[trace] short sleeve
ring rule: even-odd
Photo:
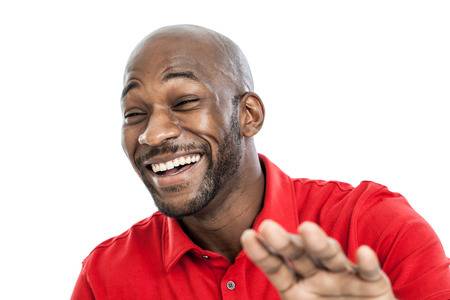
[[[365,208],[358,219],[358,244],[365,244],[370,246],[376,251],[383,269],[390,279],[393,287],[394,293],[399,299],[450,299],[450,276],[449,261],[437,236],[428,223],[415,211],[411,207],[401,195],[393,193],[389,194],[386,190],[382,197],[372,201],[370,206]]]

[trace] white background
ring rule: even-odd
[[[246,53],[253,71],[256,91],[265,102],[267,114],[265,125],[256,140],[258,150],[267,155],[291,176],[339,180],[357,184],[364,179],[377,181],[406,196],[414,208],[426,218],[439,235],[449,255],[450,250],[449,215],[450,123],[448,103],[450,99],[450,8],[447,1],[277,1],[276,6],[250,1],[173,1],[89,1],[11,1],[0,5],[0,81],[1,89],[0,222],[1,238],[0,255],[0,299],[68,299],[84,258],[96,244],[127,229],[130,225],[154,212],[155,208],[148,193],[131,168],[120,146],[121,115],[118,98],[122,88],[122,73],[129,54],[139,40],[158,27],[171,24],[192,23],[212,28],[232,38]]]

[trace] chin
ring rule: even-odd
[[[202,205],[199,201],[198,197],[199,193],[199,184],[195,184],[196,187],[192,187],[193,183],[173,185],[162,188],[157,188],[148,182],[144,181],[153,199],[155,204],[159,211],[168,216],[178,218],[194,214],[197,212]]]
[[[154,198],[156,206],[157,206],[159,211],[166,215],[170,217],[176,218],[180,218],[188,216],[193,215],[201,211],[209,202],[199,202],[198,199],[189,198],[186,202],[186,198],[180,201],[165,201],[157,200]]]

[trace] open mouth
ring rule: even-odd
[[[182,156],[172,160],[160,163],[150,164],[145,167],[151,171],[158,176],[172,176],[178,174],[187,170],[194,166],[201,158],[203,156],[199,154],[192,154],[190,155]]]

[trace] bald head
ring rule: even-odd
[[[264,118],[264,107],[258,95],[254,93],[251,73],[245,57],[237,45],[223,35],[203,27],[188,25],[176,25],[162,28],[148,35],[134,50],[127,64],[121,101],[124,121],[122,128],[122,145],[133,166],[149,189],[158,208],[167,215],[179,218],[203,212],[202,218],[208,214],[215,214],[231,193],[241,186],[253,188],[256,181],[253,173],[261,174],[260,162],[252,139],[262,126]],[[188,155],[196,155],[197,161],[191,161],[191,166],[158,171],[152,167]]]
[[[159,64],[166,65],[166,69],[179,65],[189,65],[195,67],[203,76],[208,77],[210,81],[232,89],[234,94],[241,95],[246,92],[253,91],[253,81],[250,69],[246,58],[238,46],[231,40],[225,36],[212,30],[203,27],[192,25],[174,25],[161,28],[151,33],[140,42],[134,50],[131,55],[126,68],[125,80],[129,71],[139,69],[141,64],[157,66]]]

